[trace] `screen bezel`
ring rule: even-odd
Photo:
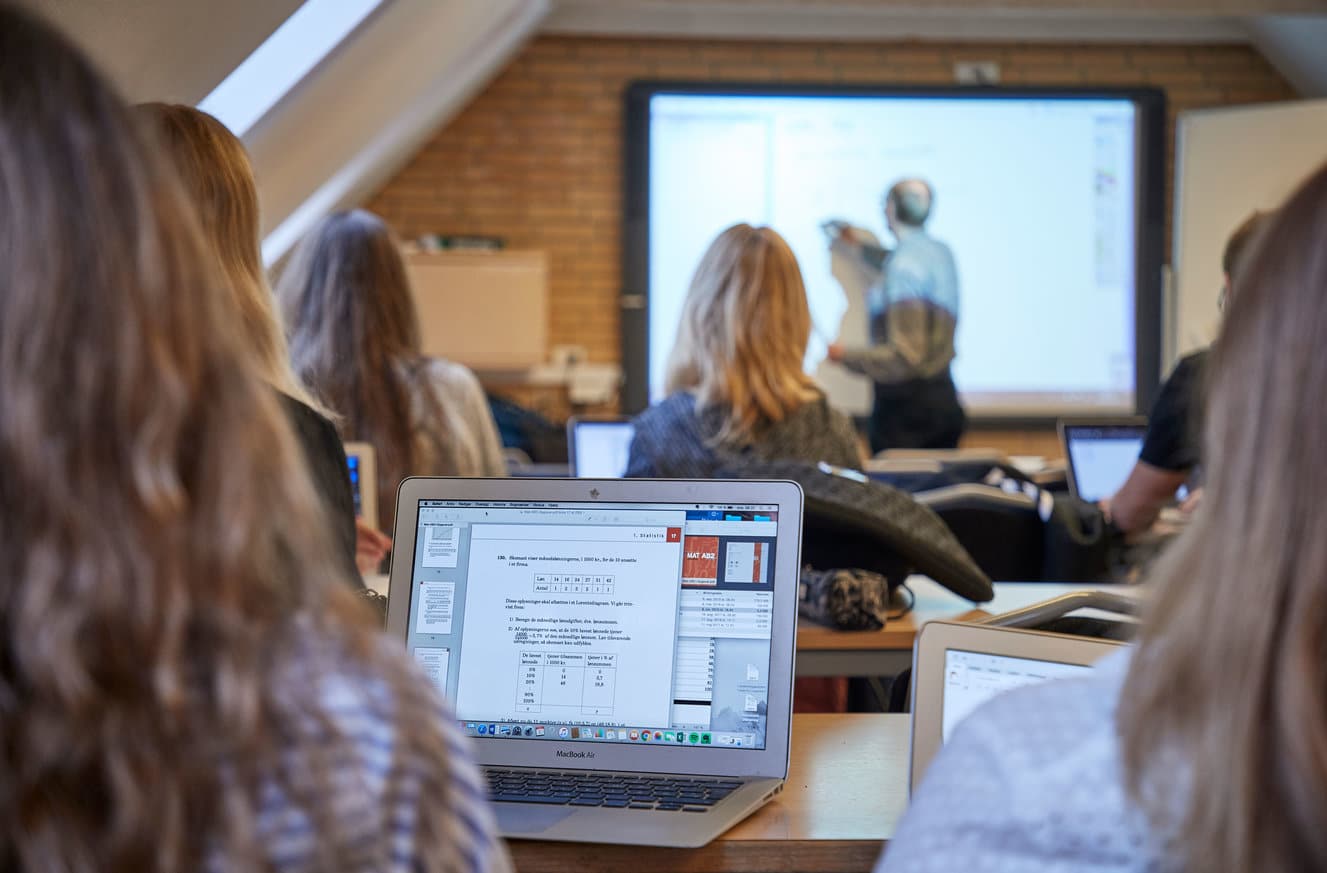
[[[1094,664],[1101,658],[1124,647],[1123,643],[1101,639],[957,622],[932,621],[922,626],[914,642],[913,665],[913,714],[909,789],[914,792],[923,778],[926,768],[942,746],[943,710],[943,693],[933,693],[943,689],[946,653],[951,650],[1085,666]]]
[[[1136,219],[1134,413],[1149,410],[1160,382],[1161,352],[1161,306],[1164,262],[1166,149],[1166,97],[1159,88],[1104,88],[784,84],[656,81],[631,82],[624,94],[624,196],[622,225],[621,358],[624,375],[621,410],[634,414],[649,406],[649,307],[650,101],[657,95],[890,98],[979,99],[991,100],[1034,99],[1074,101],[1117,99],[1133,101],[1137,111]],[[980,426],[1048,427],[1065,414],[1091,414],[1090,410],[1064,408],[1031,415],[969,411],[970,423]]]
[[[803,492],[800,485],[790,481],[419,478],[404,479],[397,494],[394,542],[411,544],[408,549],[394,550],[388,591],[387,632],[403,645],[407,637],[419,500],[489,500],[493,501],[714,504],[766,504],[779,506],[774,568],[774,593],[765,748],[760,750],[661,746],[611,742],[560,741],[552,739],[471,738],[479,763],[486,765],[553,768],[565,770],[616,770],[691,775],[785,778],[789,762],[798,588],[801,554]],[[558,753],[578,753],[577,757],[561,757]],[[772,714],[782,712],[787,717],[778,719]]]

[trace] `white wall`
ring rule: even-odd
[[[1304,178],[1327,159],[1327,99],[1261,106],[1200,110],[1182,114],[1178,122],[1172,265],[1175,271],[1176,299],[1174,310],[1177,320],[1171,332],[1174,351],[1182,354],[1212,341],[1219,320],[1218,297],[1223,281],[1220,259],[1228,236],[1252,211],[1274,209]]]
[[[269,263],[284,255],[317,220],[332,210],[361,202],[401,167],[426,140],[496,74],[533,33],[549,9],[547,0],[389,0],[245,137],[259,177],[265,228],[264,254]]]

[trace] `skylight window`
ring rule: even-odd
[[[199,104],[198,108],[215,116],[236,134],[242,136],[359,25],[384,0],[307,0]]]

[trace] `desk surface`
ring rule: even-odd
[[[794,716],[790,773],[783,793],[711,844],[696,850],[523,841],[509,842],[516,869],[524,873],[568,873],[684,871],[691,873],[741,873],[745,871],[869,871],[904,810],[907,799],[909,719],[906,715],[841,715],[801,714]]]
[[[799,620],[797,645],[798,651],[837,650],[911,650],[918,630],[926,622],[938,620],[962,620],[1005,612],[1075,591],[1100,587],[1119,588],[1123,586],[1099,586],[1088,584],[1033,583],[1004,582],[995,584],[996,598],[988,603],[976,605],[954,594],[928,578],[917,576],[907,581],[916,598],[913,608],[908,614],[888,622],[885,628],[879,631],[843,631],[805,620]]]

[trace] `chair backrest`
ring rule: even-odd
[[[985,573],[994,579],[1008,581],[1040,581],[1043,577],[1043,561],[1045,542],[1045,525],[1038,513],[1037,501],[1023,492],[1010,493],[988,485],[965,484],[945,487],[916,495],[918,501],[936,512]]]

